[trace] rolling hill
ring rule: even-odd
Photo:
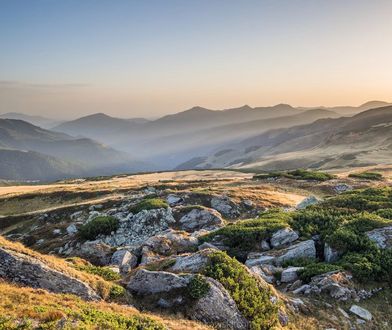
[[[345,117],[334,119],[321,119],[309,124],[274,130],[270,130],[264,133],[244,140],[235,144],[227,145],[209,155],[195,159],[181,165],[182,169],[190,166],[198,168],[238,167],[266,169],[264,170],[291,169],[301,167],[308,167],[330,169],[330,168],[364,166],[376,164],[389,164],[392,156],[392,106],[379,108],[365,111],[352,117]]]

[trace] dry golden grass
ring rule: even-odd
[[[72,323],[76,328],[91,329],[124,329],[121,327],[116,327],[118,318],[131,318],[135,317],[154,321],[157,325],[161,324],[165,325],[168,329],[179,330],[198,329],[203,330],[212,329],[196,322],[180,319],[176,319],[167,317],[141,313],[132,307],[119,305],[102,301],[100,302],[86,302],[76,296],[59,294],[52,294],[43,290],[19,287],[2,282],[0,282],[0,329],[1,327],[1,318],[9,318],[17,321],[22,320],[35,321],[32,323],[38,325],[57,321],[64,319]]]
[[[68,263],[63,259],[48,255],[44,255],[27,248],[20,243],[12,242],[0,236],[0,247],[19,253],[27,255],[36,259],[46,264],[50,268],[66,274],[70,276],[78,279],[88,284],[101,295],[102,299],[107,299],[111,288],[113,284],[102,279],[101,277],[83,272],[70,267]]]

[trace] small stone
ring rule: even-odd
[[[61,230],[59,229],[54,229],[53,231],[53,235],[60,235],[61,234]]]
[[[66,229],[66,230],[69,235],[73,235],[77,233],[78,231],[77,227],[73,224],[69,225]]]
[[[284,228],[277,231],[272,235],[271,240],[271,247],[276,248],[292,242],[298,239],[299,235],[294,231],[290,228]]]
[[[350,312],[358,316],[363,319],[368,321],[372,320],[372,314],[367,310],[357,305],[352,305],[350,309]]]
[[[281,281],[282,283],[293,282],[297,280],[298,280],[298,271],[303,269],[303,267],[289,267],[282,272],[281,277]]]

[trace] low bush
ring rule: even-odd
[[[205,297],[208,293],[210,289],[210,285],[209,284],[204,277],[198,274],[197,273],[191,280],[187,287],[189,296],[194,299],[199,299]]]
[[[272,303],[270,299],[271,292],[269,288],[262,287],[260,283],[247,271],[243,265],[236,260],[230,257],[226,253],[218,251],[210,255],[210,261],[204,272],[205,275],[219,281],[229,293],[235,302],[239,310],[242,314],[250,323],[252,329],[272,329],[277,323],[277,316],[278,306]]]
[[[89,222],[80,227],[79,233],[82,238],[89,240],[94,240],[100,235],[108,235],[112,232],[117,230],[119,226],[119,222],[116,218],[109,216],[98,216]]]
[[[315,262],[304,265],[304,269],[298,271],[299,278],[303,281],[308,283],[311,279],[311,278],[315,276],[333,271],[340,270],[342,269],[342,267],[337,265],[322,262],[316,263],[318,262]]]
[[[352,178],[356,178],[368,180],[382,180],[383,178],[382,174],[374,172],[363,172],[361,173],[355,173],[349,174],[349,177]]]
[[[259,179],[280,178],[283,177],[298,180],[304,180],[325,181],[330,180],[336,177],[332,175],[331,174],[323,172],[306,170],[302,169],[297,169],[299,170],[295,170],[286,172],[273,172],[257,174],[252,178],[256,180]]]
[[[202,242],[210,241],[218,236],[222,238],[224,244],[230,248],[229,254],[232,255],[237,256],[239,251],[245,253],[254,249],[262,240],[270,237],[273,233],[282,228],[289,227],[288,222],[290,218],[290,213],[284,212],[277,210],[272,211],[261,214],[260,217],[255,219],[238,221],[232,224],[226,226],[216,231],[210,233],[200,238]]]
[[[130,208],[130,211],[135,214],[140,212],[143,210],[149,210],[153,209],[166,208],[169,206],[166,201],[163,200],[159,198],[146,198],[134,206]]]

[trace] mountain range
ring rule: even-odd
[[[153,120],[141,118],[121,119],[100,113],[61,123],[50,130],[39,127],[26,121],[44,120],[40,117],[17,114],[12,115],[26,120],[0,119],[0,179],[25,180],[50,180],[66,177],[102,175],[127,172],[159,170],[199,168],[256,167],[262,169],[276,169],[304,167],[329,168],[344,166],[360,166],[375,162],[384,163],[390,155],[391,107],[387,102],[371,101],[358,107],[310,108],[297,108],[284,104],[268,107],[243,107],[221,110],[213,110],[197,107]]]

